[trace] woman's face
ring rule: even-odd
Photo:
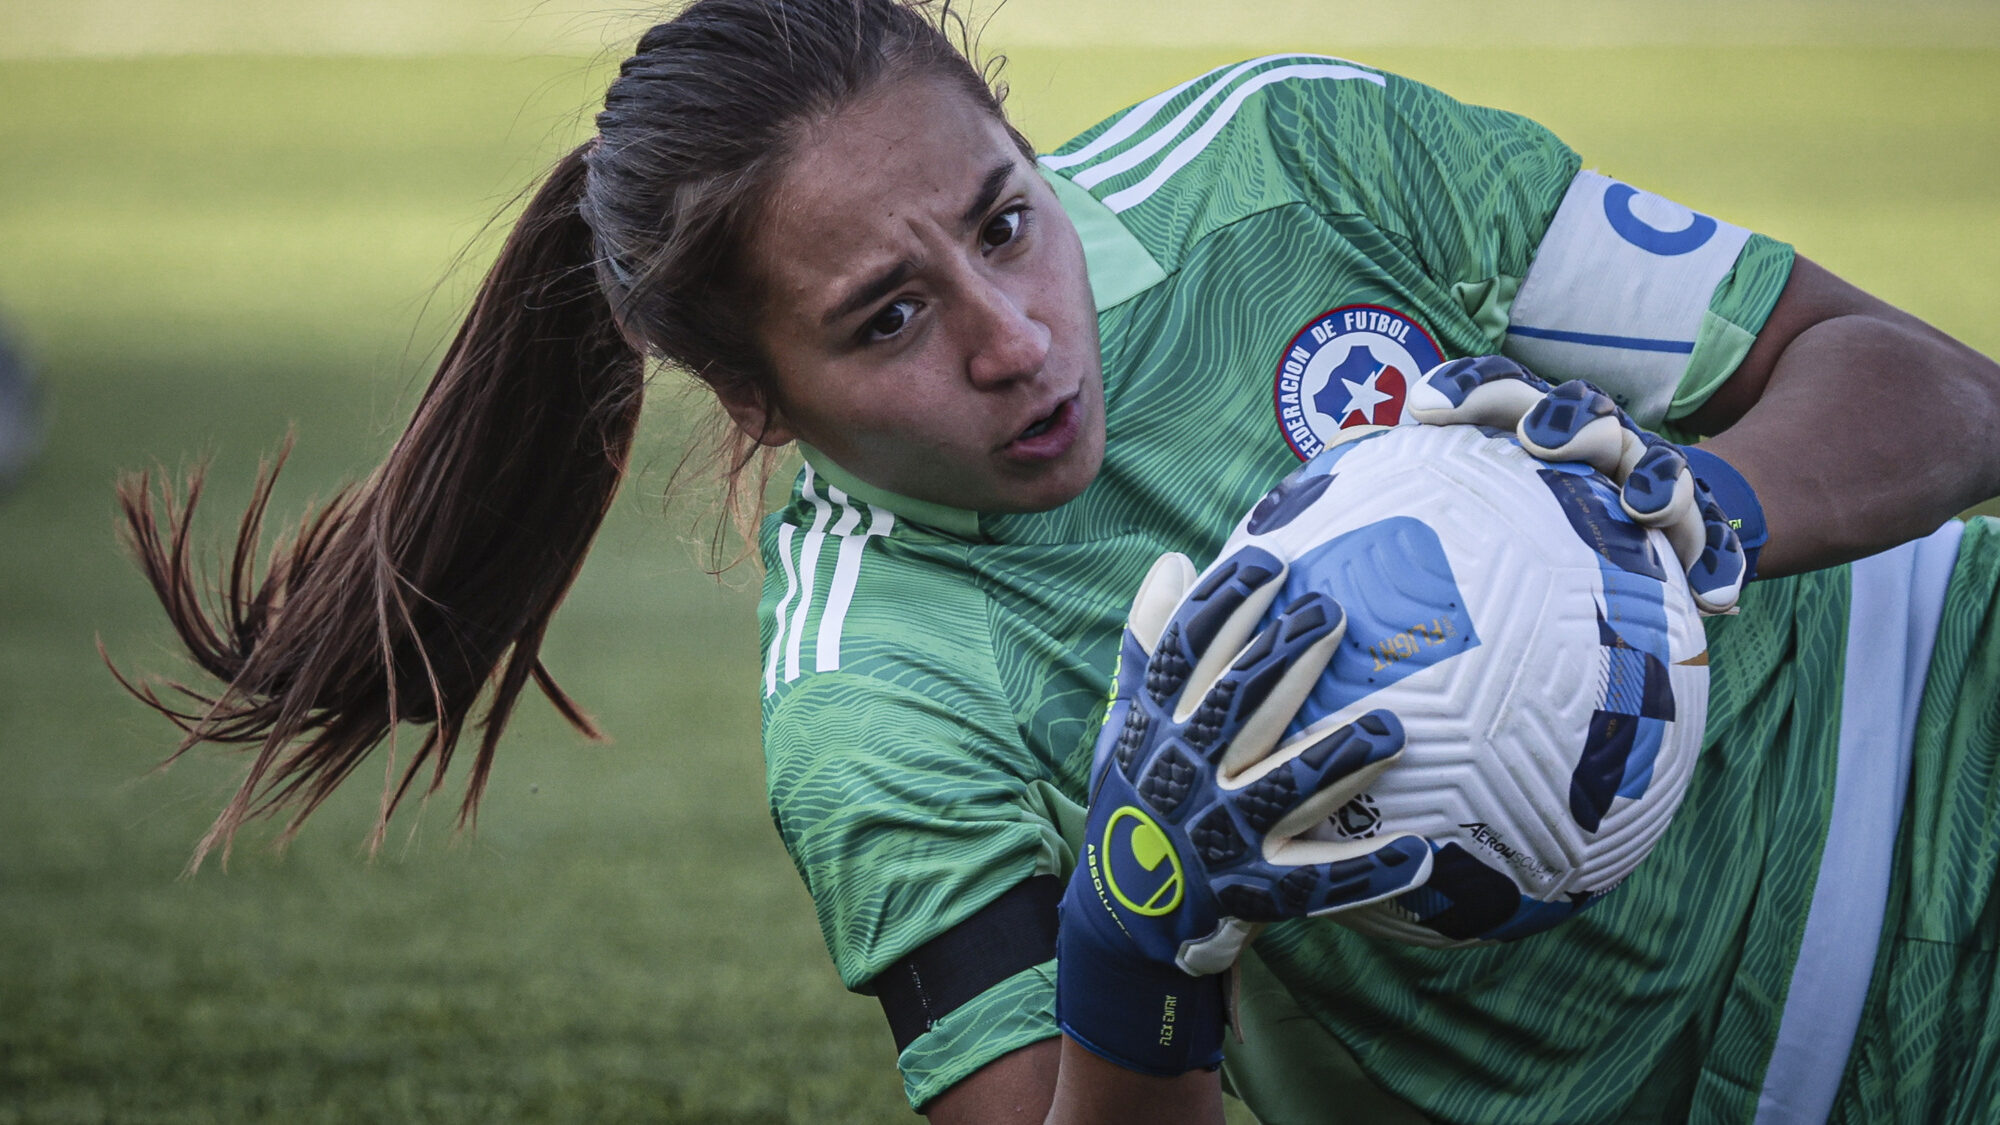
[[[726,403],[740,426],[774,444],[801,438],[865,481],[899,494],[977,511],[1035,511],[1060,505],[1080,493],[1099,471],[1104,447],[1103,393],[1095,313],[1078,236],[1049,189],[1000,123],[969,97],[940,80],[914,79],[895,84],[814,130],[780,177],[750,243],[750,258],[766,296],[759,330],[777,382],[769,418],[757,403]]]

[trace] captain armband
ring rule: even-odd
[[[1038,875],[1023,881],[971,916],[905,956],[855,990],[879,998],[889,1023],[898,1053],[960,1006],[1015,974],[1054,959],[1056,946],[1057,904],[1063,892],[1063,881],[1051,875]]]

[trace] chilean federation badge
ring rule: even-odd
[[[1396,310],[1373,304],[1350,304],[1319,314],[1298,331],[1283,351],[1274,379],[1274,405],[1278,422],[1289,447],[1303,461],[1321,451],[1337,431],[1360,425],[1402,425],[1407,391],[1414,382],[1443,359],[1441,350],[1420,324]]]

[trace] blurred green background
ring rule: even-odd
[[[548,644],[547,662],[616,738],[585,745],[532,700],[510,734],[476,835],[452,831],[457,789],[399,819],[379,860],[361,853],[379,793],[367,767],[280,858],[253,829],[227,869],[176,878],[242,765],[212,752],[153,774],[172,732],[116,689],[92,647],[98,636],[128,671],[181,672],[150,594],[113,545],[111,483],[120,471],[213,458],[208,538],[225,535],[259,460],[295,426],[299,445],[274,507],[288,514],[368,469],[388,447],[495,241],[489,221],[584,129],[609,73],[645,19],[635,10],[454,1],[277,4],[15,0],[0,8],[0,312],[37,366],[51,422],[41,462],[0,507],[0,1121],[858,1121],[906,1119],[887,1031],[875,1003],[841,991],[763,804],[756,727],[754,577],[744,568],[718,583],[700,573],[701,503],[661,501],[683,430],[703,404],[663,378],[652,395],[641,462]],[[1412,3],[1385,12],[1349,3],[1014,0],[987,29],[982,46],[1006,53],[1017,119],[1044,148],[1124,104],[1213,65],[1269,49],[1328,50],[1544,120],[1601,169],[1774,236],[1990,353],[1999,351],[2000,13],[1972,4]]]

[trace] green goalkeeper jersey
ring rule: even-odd
[[[1790,248],[1581,168],[1578,156],[1539,125],[1366,67],[1320,56],[1283,55],[1216,70],[1110,118],[1041,161],[1085,245],[1104,356],[1107,450],[1101,475],[1078,499],[1049,512],[996,516],[886,495],[809,449],[790,503],[763,524],[763,728],[772,816],[812,896],[839,977],[854,989],[1032,876],[1070,871],[1094,737],[1129,596],[1156,555],[1174,549],[1205,562],[1254,500],[1343,426],[1398,423],[1409,383],[1443,358],[1507,351],[1551,379],[1589,376],[1655,428],[1696,407],[1739,363],[1790,273]],[[1303,1008],[1350,1052],[1368,1083],[1440,1117],[1477,1121],[1614,1120],[1648,1106],[1706,1105],[1747,1120],[1773,1057],[1830,819],[1837,724],[1805,720],[1839,711],[1849,600],[1847,570],[1753,586],[1743,615],[1714,630],[1715,673],[1706,758],[1673,831],[1631,880],[1579,919],[1528,942],[1466,951],[1425,951],[1362,938],[1322,919],[1273,927],[1257,951]],[[899,1056],[914,1106],[1004,1053],[1054,1035],[1052,963],[1017,971],[932,1024]]]

